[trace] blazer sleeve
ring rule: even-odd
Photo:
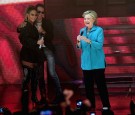
[[[101,49],[103,47],[104,41],[104,36],[103,29],[101,27],[98,31],[96,37],[98,38],[96,40],[91,42],[91,47],[97,49]]]

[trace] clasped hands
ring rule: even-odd
[[[88,43],[91,43],[91,40],[90,40],[84,36],[78,35],[77,38],[77,42],[80,42],[80,40],[83,40]]]

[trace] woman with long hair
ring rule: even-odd
[[[37,18],[37,12],[35,7],[33,6],[29,6],[26,11],[26,17],[25,17],[27,22],[25,26],[22,28],[21,29],[19,37],[20,42],[22,45],[22,47],[20,53],[20,58],[23,69],[24,77],[23,76],[22,88],[22,92],[23,94],[28,91],[28,86],[31,81],[31,91],[32,95],[31,98],[32,102],[36,103],[37,105],[38,101],[37,96],[36,96],[38,77],[37,78],[38,74],[37,64],[44,61],[43,49],[39,49],[39,46],[44,44],[44,40],[43,39],[39,39],[39,34],[37,28],[35,26],[35,22]]]

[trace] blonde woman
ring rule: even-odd
[[[77,47],[81,49],[82,50],[81,59],[81,67],[83,72],[85,88],[86,92],[86,96],[89,100],[91,103],[91,108],[94,112],[96,106],[95,103],[94,85],[94,81],[96,83],[103,106],[103,110],[109,110],[110,108],[110,103],[109,101],[107,88],[105,78],[105,66],[106,68],[105,55],[103,50],[104,36],[103,29],[95,24],[97,24],[97,14],[96,12],[92,10],[88,10],[83,13],[84,23],[85,27],[80,30],[80,33],[77,37]]]

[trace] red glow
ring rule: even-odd
[[[15,3],[13,4],[20,3],[24,3],[29,2],[27,3],[34,2],[41,2],[43,0],[16,0],[18,1],[12,0],[1,0],[1,4],[0,2],[1,5],[6,4],[11,4]]]
[[[127,24],[128,23],[130,25],[135,24],[135,17],[125,17],[127,18],[121,17],[107,17],[109,18],[103,17],[105,18],[99,18],[98,21],[98,25],[105,25],[103,26],[116,25],[118,24],[122,25],[123,24]]]
[[[135,59],[133,54],[135,51],[135,45],[134,47],[135,41],[134,37],[135,32],[134,28],[135,22],[135,17],[106,17],[102,18],[98,18],[98,25],[104,28],[105,37],[104,48],[105,51],[107,64],[114,65],[112,64],[119,65],[119,66],[107,66],[107,68],[106,73],[113,74],[117,74],[115,73],[122,74],[122,73],[127,74],[134,73],[135,71],[133,66],[130,66],[131,63],[131,65],[134,64],[134,59]],[[6,5],[1,5],[0,12],[1,12],[0,29],[0,43],[1,45],[0,50],[1,54],[0,59],[0,84],[16,84],[20,83],[22,75],[21,66],[19,60],[19,54],[21,46],[18,39],[18,35],[16,31],[16,28],[23,20],[25,9],[28,5],[34,5],[39,2],[31,2],[25,3],[17,4],[19,3],[13,4],[9,4],[3,3]],[[59,62],[62,66],[57,65],[56,69],[62,80],[72,80],[71,75],[74,76],[71,72],[73,70],[69,68],[74,68],[73,73],[75,73],[74,70],[77,70],[79,76],[75,76],[74,79],[80,79],[82,76],[82,72],[80,66],[80,57],[81,51],[79,51],[76,47],[76,37],[79,33],[80,28],[84,27],[83,18],[77,18],[75,19],[64,19],[58,24],[55,23],[55,20],[53,20],[55,25],[55,30],[56,34],[60,34],[53,39],[53,43],[57,46],[57,55],[59,59]],[[120,66],[122,64],[129,64],[129,65],[129,66]],[[62,76],[66,76],[65,78]],[[60,46],[61,48],[58,47]]]
[[[16,4],[11,4],[13,2],[9,0],[8,1],[4,0],[2,0],[0,6],[1,4],[0,10],[1,14],[0,27],[0,45],[1,43],[0,52],[0,84],[20,84],[21,82],[22,74],[22,70],[19,59],[19,54],[21,45],[20,44],[18,39],[18,35],[16,31],[17,26],[23,21],[24,13],[27,6],[31,4],[32,5],[34,5],[40,2],[36,0],[34,0],[32,3],[32,0],[26,3],[17,4],[17,3],[21,1],[16,2]],[[25,1],[22,2],[26,2],[26,0]]]

